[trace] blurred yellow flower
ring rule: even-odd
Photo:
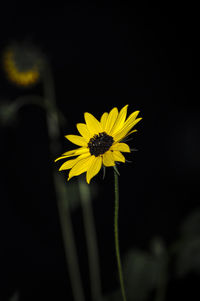
[[[100,170],[103,164],[105,167],[116,166],[115,162],[121,162],[125,163],[125,158],[122,152],[130,152],[130,148],[127,144],[122,142],[127,136],[136,131],[131,129],[143,118],[137,118],[139,111],[133,112],[126,120],[128,104],[119,111],[115,106],[109,113],[105,112],[101,117],[100,122],[91,114],[87,112],[84,115],[85,123],[79,123],[76,125],[80,135],[69,135],[65,136],[69,141],[81,147],[66,152],[54,161],[71,157],[77,156],[76,158],[69,160],[62,164],[59,170],[64,170],[71,169],[69,173],[68,180],[85,172],[86,172],[86,180],[89,185],[91,180]]]
[[[40,76],[41,58],[38,51],[34,47],[30,47],[18,44],[14,44],[5,49],[3,53],[3,67],[8,79],[13,83],[19,86],[23,87],[27,87],[31,86],[39,81]]]

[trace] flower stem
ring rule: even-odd
[[[102,300],[101,289],[100,265],[99,260],[98,245],[96,235],[95,225],[92,207],[92,203],[91,192],[89,186],[85,181],[85,178],[83,181],[82,177],[79,177],[78,183],[79,187],[81,202],[83,215],[83,219],[85,231],[86,239],[88,254],[88,259],[90,278],[90,284],[91,294],[92,300],[98,301]]]
[[[114,221],[114,229],[115,243],[116,255],[118,267],[118,271],[120,283],[122,297],[124,301],[128,300],[126,298],[126,297],[124,284],[122,268],[120,256],[119,241],[118,226],[118,222],[119,204],[119,190],[118,175],[116,171],[114,169],[114,179],[115,197],[115,202]]]

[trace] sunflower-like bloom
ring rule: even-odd
[[[139,111],[133,112],[126,120],[128,104],[119,111],[115,106],[109,113],[105,112],[101,117],[100,122],[91,114],[87,112],[84,115],[85,123],[79,123],[76,125],[80,135],[70,135],[64,136],[71,142],[79,146],[79,148],[65,152],[62,156],[56,159],[55,161],[72,157],[77,157],[67,161],[60,167],[59,171],[70,169],[68,180],[85,172],[86,172],[86,180],[89,185],[91,180],[100,170],[103,164],[106,167],[115,166],[117,161],[125,163],[125,158],[122,152],[130,153],[130,148],[126,143],[122,142],[127,136],[136,131],[131,129],[143,118],[137,118]]]
[[[8,79],[15,84],[22,87],[27,87],[31,86],[35,84],[39,81],[40,77],[41,70],[41,56],[39,52],[33,47],[24,46],[24,45],[13,44],[5,49],[3,53],[3,67]]]

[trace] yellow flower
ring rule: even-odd
[[[41,62],[40,53],[33,47],[24,46],[24,45],[13,44],[5,49],[3,53],[3,67],[7,76],[8,80],[19,86],[27,87],[31,86],[39,81],[41,72],[40,68]]]
[[[66,152],[54,161],[58,160],[77,156],[77,157],[69,160],[62,164],[59,170],[64,170],[71,169],[69,173],[68,180],[85,172],[86,172],[86,180],[89,185],[91,180],[100,170],[103,164],[106,167],[117,165],[115,162],[121,162],[125,163],[125,158],[122,152],[130,152],[130,148],[127,144],[122,142],[127,136],[136,131],[131,129],[143,118],[137,118],[139,111],[133,112],[126,120],[128,104],[119,111],[115,106],[109,113],[105,112],[101,117],[100,122],[91,114],[87,112],[84,115],[85,123],[79,123],[76,125],[80,135],[69,135],[65,136],[69,141],[81,147]]]

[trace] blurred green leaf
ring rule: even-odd
[[[102,301],[122,301],[122,299],[121,290],[119,289],[116,290],[110,293],[103,297]]]
[[[128,300],[133,301],[139,301],[146,300],[150,292],[157,286],[161,272],[161,262],[158,257],[149,253],[142,251],[136,250],[132,250],[134,251],[129,252],[125,259],[124,264],[124,272],[125,284]]]
[[[178,242],[174,244],[173,248],[172,248],[175,252],[176,256],[175,267],[176,275],[179,277],[183,277],[187,274],[193,272],[200,273],[200,209],[198,209],[193,212],[185,219],[180,228],[180,238]]]
[[[200,209],[197,209],[188,216],[182,224],[181,229],[181,236],[184,238],[189,238],[193,237],[200,236]]]
[[[19,292],[17,291],[15,292],[14,293],[10,298],[10,301],[18,301],[19,299]]]
[[[15,102],[3,101],[4,102],[0,102],[0,125],[3,126],[9,126],[16,122],[17,118],[17,106]]]
[[[200,273],[200,237],[196,238],[194,238],[186,240],[182,243],[180,248],[178,252],[177,253],[176,264],[175,262],[176,272],[177,276],[183,277],[184,276],[188,273],[192,272],[196,272]]]

